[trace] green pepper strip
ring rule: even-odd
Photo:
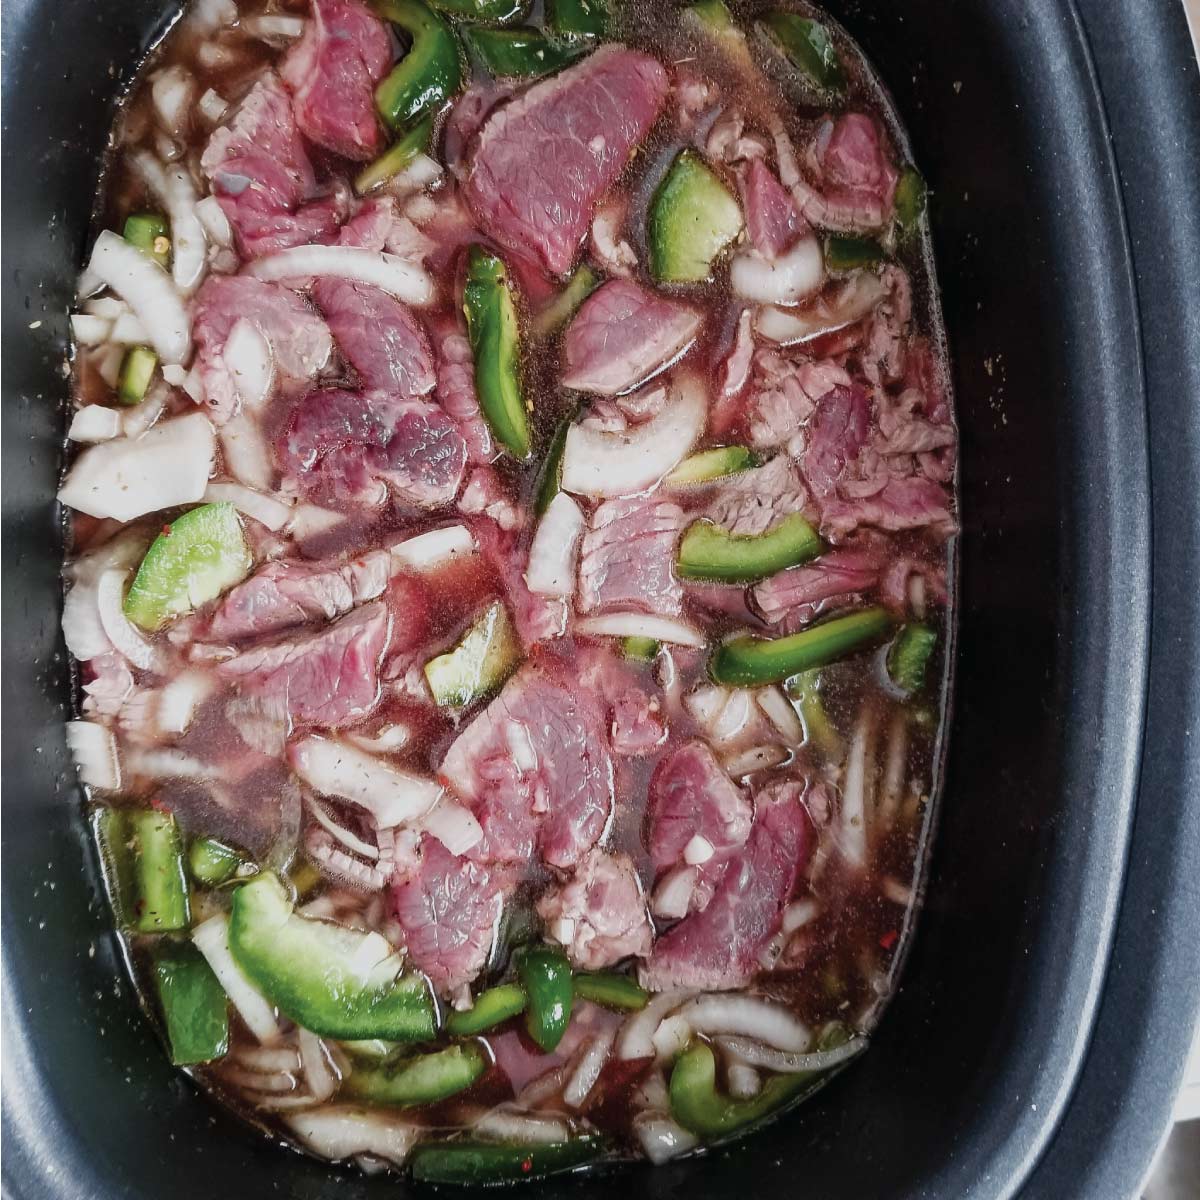
[[[186,929],[191,921],[180,831],[172,813],[149,809],[128,813],[128,827],[134,850],[134,890],[133,927],[144,934]]]
[[[577,410],[573,408],[564,415],[555,431],[548,448],[535,501],[535,512],[539,517],[544,515],[550,504],[561,489],[562,463],[566,440],[577,414]]]
[[[573,986],[575,996],[614,1009],[632,1011],[645,1007],[649,1000],[649,993],[629,977],[615,972],[579,973],[574,976]]]
[[[430,142],[433,120],[432,114],[427,114],[409,129],[405,131],[387,151],[362,171],[356,178],[354,184],[356,192],[361,195],[370,191],[405,170],[419,154],[424,153]]]
[[[796,634],[776,639],[767,639],[749,635],[734,638],[719,645],[710,656],[709,672],[714,682],[739,686],[756,686],[780,681],[800,672],[831,663],[859,649],[887,632],[892,627],[892,618],[882,607],[869,607],[810,627]]]
[[[275,876],[266,871],[234,890],[229,927],[230,950],[236,962],[265,996],[291,1019],[320,1036],[352,1040],[379,1038],[400,1041],[432,1040],[436,1031],[434,1006],[423,976],[399,974],[400,961],[381,936],[295,915],[291,899]],[[372,960],[372,947],[378,945],[379,958]]]
[[[876,265],[884,259],[884,252],[879,243],[870,238],[852,235],[829,235],[825,241],[825,264],[830,271],[843,272]]]
[[[553,1051],[562,1039],[570,1020],[573,998],[573,985],[570,964],[564,954],[547,946],[538,946],[526,950],[518,959],[518,974],[529,1001],[525,1016],[526,1030],[534,1042],[546,1052]]]
[[[629,636],[623,639],[622,650],[625,658],[635,661],[648,662],[654,660],[659,653],[660,645],[658,641],[649,637]]]
[[[413,1107],[436,1103],[468,1088],[486,1072],[489,1061],[478,1043],[462,1043],[435,1052],[414,1057],[394,1065],[359,1066],[352,1071],[342,1087],[342,1094],[371,1103],[399,1107]]]
[[[476,385],[481,409],[497,438],[514,456],[524,460],[530,453],[530,435],[520,370],[518,320],[505,263],[478,246],[473,246],[469,254],[467,279],[464,289],[464,307],[476,370]]]
[[[405,127],[425,112],[436,110],[458,91],[462,81],[462,64],[458,46],[450,26],[420,0],[377,0],[376,7],[383,18],[401,27],[413,39],[409,52],[376,87],[375,96],[377,107],[386,123],[393,129]]]
[[[821,90],[839,91],[845,86],[846,78],[837,50],[826,27],[818,22],[787,11],[775,10],[766,15],[764,23],[792,64]]]
[[[676,570],[680,578],[745,583],[762,579],[786,568],[808,561],[821,553],[823,546],[817,533],[801,514],[793,512],[759,535],[737,535],[707,520],[696,521],[686,531],[680,543]]]
[[[454,1037],[473,1036],[488,1030],[518,1015],[525,1010],[528,1000],[523,988],[516,984],[504,984],[486,990],[477,997],[472,1008],[464,1011],[452,1011],[446,1019],[446,1031]]]
[[[558,35],[565,38],[599,38],[606,35],[608,26],[608,10],[605,0],[546,0],[546,24]]]
[[[525,27],[504,29],[474,28],[464,31],[468,44],[492,75],[498,77],[535,78],[557,71],[577,58],[587,48],[580,44],[559,44],[551,41],[537,30]]]
[[[413,1179],[419,1182],[438,1184],[476,1185],[509,1182],[545,1176],[556,1172],[568,1170],[599,1158],[605,1151],[604,1141],[596,1136],[584,1136],[563,1142],[529,1145],[496,1144],[476,1141],[460,1141],[418,1146],[411,1157]]]
[[[667,485],[682,485],[706,482],[753,468],[757,463],[755,454],[744,446],[732,445],[709,448],[687,457],[665,477]]]
[[[563,289],[533,320],[532,329],[536,336],[544,337],[554,332],[566,323],[574,314],[583,302],[600,283],[600,279],[587,264],[581,264],[575,271]]]
[[[188,852],[188,866],[194,880],[204,886],[213,887],[227,882],[247,859],[241,852],[214,838],[202,837],[192,842]]]
[[[139,213],[128,216],[123,229],[123,239],[141,250],[165,268],[169,265],[171,245],[169,235],[169,227],[164,217],[151,213]]]
[[[897,185],[894,198],[894,206],[897,221],[902,231],[907,233],[914,229],[926,209],[927,201],[927,189],[924,179],[914,167],[908,166],[903,171]]]
[[[900,689],[909,694],[919,691],[924,685],[928,662],[937,640],[937,633],[927,625],[917,623],[903,626],[897,635],[887,657],[887,670],[892,682]]]
[[[840,750],[841,740],[830,720],[821,699],[819,687],[820,673],[817,669],[802,672],[785,680],[785,692],[798,703],[806,735],[806,741],[813,743],[828,755],[834,755]]]
[[[430,6],[450,16],[463,20],[487,21],[502,24],[518,16],[524,10],[525,0],[428,0]]]
[[[117,396],[120,403],[127,406],[137,405],[144,400],[158,364],[158,356],[150,346],[132,346],[126,351],[118,377]]]
[[[154,974],[165,1022],[172,1062],[177,1065],[189,1065],[213,1061],[225,1055],[230,1044],[226,995],[207,961],[190,942],[163,944],[154,955]]]

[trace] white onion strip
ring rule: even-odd
[[[677,619],[631,612],[606,614],[584,619],[576,623],[576,632],[587,636],[644,637],[657,641],[698,648],[702,648],[707,644],[704,635],[695,627]]]
[[[742,251],[733,258],[730,265],[730,283],[735,294],[750,301],[774,304],[793,304],[816,291],[821,285],[825,276],[823,256],[820,241],[810,234],[800,239],[790,250],[772,261],[753,250]]]
[[[272,531],[277,531],[283,528],[292,517],[292,506],[275,495],[269,495],[237,483],[215,482],[209,484],[204,497],[205,502],[229,502],[244,515],[250,517]]]
[[[568,1140],[571,1130],[565,1119],[547,1114],[535,1114],[521,1112],[508,1105],[500,1105],[483,1115],[474,1125],[474,1131],[482,1137],[500,1141],[531,1145],[555,1143]]]
[[[443,566],[457,559],[475,553],[478,547],[474,536],[466,526],[454,525],[429,531],[393,545],[389,550],[398,568],[407,568],[415,570],[427,570]]]
[[[118,567],[103,572],[98,580],[96,593],[101,625],[114,648],[134,666],[144,670],[156,670],[160,665],[160,656],[156,648],[144,639],[129,621],[123,612],[126,572]]]
[[[379,856],[378,848],[361,839],[351,831],[338,824],[313,797],[307,795],[306,800],[308,808],[318,823],[328,831],[334,838],[356,854],[371,860],[377,860]]]
[[[574,590],[577,554],[585,523],[584,517],[577,503],[565,492],[560,491],[551,502],[539,524],[531,545],[525,579],[530,591],[536,594],[560,597],[570,596]]]
[[[66,726],[66,740],[82,783],[104,790],[117,790],[121,784],[120,767],[115,738],[108,728],[95,722],[79,720],[68,722]]]
[[[793,705],[780,687],[774,685],[757,689],[756,698],[758,705],[774,726],[790,745],[797,746],[803,744],[805,737],[803,724]]]
[[[844,774],[840,811],[841,826],[839,844],[843,860],[855,869],[864,867],[867,859],[866,796],[870,746],[873,742],[873,719],[869,709],[864,709],[857,725],[848,751]]]
[[[165,168],[148,152],[141,151],[133,155],[131,162],[157,200],[165,207],[170,225],[172,265],[172,277],[177,287],[186,294],[198,285],[206,267],[207,236],[197,211],[199,194],[189,171],[181,166]]]
[[[245,975],[232,956],[228,939],[228,917],[222,913],[202,923],[192,931],[192,940],[207,961],[245,1024],[259,1041],[265,1045],[273,1045],[279,1042],[281,1034],[273,1008]]]
[[[461,804],[443,797],[423,819],[421,823],[424,830],[441,842],[452,855],[461,855],[482,841],[483,831],[478,819]]]
[[[199,706],[214,690],[215,682],[209,673],[198,671],[185,671],[171,679],[160,691],[156,722],[160,731],[167,734],[183,733],[188,728]]]
[[[330,1098],[336,1090],[339,1080],[332,1067],[321,1039],[303,1027],[299,1027],[297,1032],[300,1055],[304,1077],[314,1100],[322,1103]]]
[[[68,439],[76,442],[93,443],[107,441],[119,436],[122,431],[122,414],[116,410],[99,404],[90,404],[76,411],[68,431]]]
[[[788,1074],[807,1072],[824,1071],[859,1054],[866,1047],[867,1039],[856,1036],[841,1046],[826,1051],[804,1052],[786,1052],[766,1045],[752,1038],[739,1036],[720,1036],[715,1039],[719,1047],[732,1057],[746,1064]]]
[[[284,1119],[295,1135],[314,1153],[331,1160],[340,1160],[363,1154],[384,1159],[396,1165],[402,1165],[423,1132],[420,1126],[398,1120],[394,1115],[374,1109],[329,1105],[289,1116]]]
[[[655,1054],[654,1035],[664,1018],[674,1009],[691,1000],[696,995],[694,991],[682,990],[671,992],[666,992],[655,994],[644,1008],[627,1019],[618,1036],[616,1048],[617,1058],[624,1060],[651,1057]]]
[[[563,1092],[563,1100],[570,1108],[579,1109],[587,1099],[598,1080],[611,1052],[615,1038],[615,1031],[609,1031],[595,1037],[583,1053]]]
[[[808,1051],[812,1038],[810,1030],[783,1006],[742,994],[713,993],[696,998],[679,1009],[678,1016],[688,1022],[696,1031],[707,1034],[735,1034],[753,1038],[777,1049],[793,1053]]]
[[[664,1113],[653,1111],[638,1113],[633,1120],[633,1129],[646,1156],[656,1165],[660,1165],[695,1148],[699,1143],[698,1137],[685,1129]]]
[[[435,291],[432,279],[422,268],[393,254],[369,250],[361,247],[310,245],[289,248],[256,260],[246,269],[249,274],[266,281],[296,280],[317,277],[336,277],[377,287],[403,302],[417,306],[426,305],[434,299]]]

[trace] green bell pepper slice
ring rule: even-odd
[[[563,39],[602,38],[607,35],[609,20],[607,0],[545,0],[546,26]]]
[[[545,337],[555,332],[568,322],[584,301],[599,284],[601,280],[587,264],[581,264],[574,272],[562,291],[539,312],[532,322],[532,329],[536,336]]]
[[[651,662],[657,657],[660,647],[660,643],[654,639],[642,636],[626,636],[622,642],[622,652],[625,658],[633,661],[644,662]]]
[[[901,628],[888,652],[886,663],[889,676],[897,688],[910,695],[923,689],[929,660],[937,641],[937,631],[921,623],[906,624]]]
[[[788,11],[774,10],[764,17],[763,24],[791,63],[819,90],[839,93],[846,86],[846,74],[828,29],[819,22]]]
[[[571,1169],[600,1158],[606,1152],[602,1138],[590,1134],[563,1142],[522,1145],[498,1144],[471,1140],[424,1144],[416,1148],[411,1159],[412,1177],[418,1182],[469,1186],[505,1183],[540,1177]]]
[[[548,447],[535,500],[535,512],[538,517],[543,516],[551,503],[561,489],[562,465],[566,439],[577,415],[577,410],[573,408],[561,418]]]
[[[902,173],[896,187],[894,198],[895,217],[902,233],[908,233],[915,229],[927,206],[927,189],[924,179],[914,167],[908,165]]]
[[[171,247],[168,223],[163,216],[153,213],[137,213],[127,217],[123,230],[124,240],[142,251],[165,268],[169,267]]]
[[[667,485],[683,486],[707,482],[749,469],[757,465],[757,458],[747,447],[737,445],[715,447],[701,451],[687,457],[665,477]]]
[[[478,1043],[462,1043],[434,1052],[403,1060],[393,1065],[359,1066],[353,1069],[341,1089],[341,1094],[374,1104],[408,1108],[432,1104],[459,1093],[474,1084],[488,1069],[489,1059]]]
[[[230,949],[235,960],[264,995],[292,1020],[320,1036],[351,1040],[378,1038],[397,1041],[427,1041],[436,1034],[436,1014],[427,983],[421,975],[400,975],[401,958],[380,935],[300,916],[293,911],[293,902],[275,875],[266,871],[234,890],[229,925]]]
[[[649,993],[628,976],[613,972],[598,972],[594,973],[576,973],[573,981],[574,995],[578,998],[585,999],[609,1008],[626,1011],[635,1011],[645,1007],[649,1000]]]
[[[573,999],[573,983],[570,965],[564,953],[547,946],[537,946],[526,949],[518,958],[518,975],[528,999],[528,1006],[525,1013],[525,1026],[530,1037],[543,1051],[550,1052],[556,1048],[565,1033],[570,1021]]]
[[[820,695],[820,669],[811,669],[786,679],[784,686],[787,695],[798,703],[807,741],[813,744],[825,754],[832,756],[840,750],[841,740],[826,711]]]
[[[210,966],[191,942],[167,943],[159,946],[154,956],[154,976],[165,1022],[172,1063],[176,1065],[191,1065],[213,1061],[224,1056],[229,1048],[229,1027],[226,995]]]
[[[472,28],[464,31],[465,40],[491,75],[503,78],[537,78],[559,70],[580,56],[587,49],[583,44],[555,43],[538,30],[528,27],[500,28]]]
[[[878,265],[885,257],[883,249],[878,242],[871,238],[853,235],[838,234],[828,236],[825,240],[825,262],[828,269],[834,272],[844,272]]]
[[[525,0],[428,0],[431,7],[451,17],[468,21],[483,21],[501,24],[513,19],[522,13],[525,7]]]
[[[361,171],[354,181],[356,193],[363,195],[404,171],[418,156],[426,151],[430,143],[433,123],[432,114],[426,114],[401,134],[394,144],[378,158]]]
[[[397,130],[407,126],[425,113],[436,111],[458,91],[462,82],[462,64],[460,51],[452,29],[444,20],[420,0],[377,0],[376,9],[382,17],[403,29],[411,37],[411,47],[406,55],[377,86],[375,92],[376,106],[387,125]]]
[[[522,661],[521,644],[503,602],[496,600],[484,611],[453,649],[428,661],[422,669],[435,702],[442,707],[461,707],[496,693]]]
[[[154,809],[130,811],[127,815],[129,840],[133,850],[133,881],[134,895],[132,927],[143,934],[186,929],[190,922],[190,908],[183,859],[182,839],[174,814]]]
[[[448,1014],[445,1025],[447,1033],[457,1037],[474,1036],[491,1029],[525,1011],[528,1001],[525,991],[519,984],[510,983],[496,986],[486,990],[477,997],[472,1009],[461,1011],[454,1010]]]
[[[698,521],[689,526],[680,542],[676,565],[677,575],[686,579],[741,583],[757,581],[784,569],[813,559],[821,553],[823,546],[818,534],[801,514],[792,512],[759,535],[736,535],[708,520]]]
[[[153,379],[158,363],[158,356],[150,346],[130,346],[125,354],[119,372],[116,392],[119,403],[126,406],[135,406],[143,401]]]

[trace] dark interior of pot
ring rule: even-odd
[[[962,598],[957,691],[947,779],[924,915],[899,993],[870,1052],[797,1113],[729,1150],[658,1169],[629,1169],[618,1184],[634,1196],[770,1194],[801,1187],[812,1196],[996,1196],[1038,1157],[1068,1096],[1092,1019],[1133,817],[1148,632],[1149,512],[1134,290],[1116,179],[1086,49],[1068,6],[1047,0],[1016,7],[983,0],[917,0],[903,4],[830,3],[892,90],[931,188],[933,228],[962,429]],[[70,684],[58,628],[60,529],[52,497],[59,466],[68,306],[115,94],[172,15],[156,0],[109,5],[20,2],[6,12],[5,346],[5,681],[5,1043],[18,1100],[6,1114],[13,1196],[396,1195],[399,1183],[351,1176],[267,1144],[207,1103],[169,1064],[129,1002],[87,844],[61,727]],[[613,1181],[591,1177],[546,1183],[539,1194],[604,1195]]]

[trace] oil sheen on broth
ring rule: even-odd
[[[380,0],[316,0],[284,6],[197,0],[143,67],[118,116],[76,315],[71,465],[59,497],[72,511],[63,632],[80,669],[80,716],[69,729],[126,957],[174,1063],[268,1134],[318,1156],[437,1182],[500,1182],[641,1156],[660,1162],[748,1132],[796,1103],[863,1052],[894,986],[914,915],[940,767],[951,661],[956,439],[921,180],[886,94],[847,36],[815,9],[703,2],[676,10],[609,0]]]

